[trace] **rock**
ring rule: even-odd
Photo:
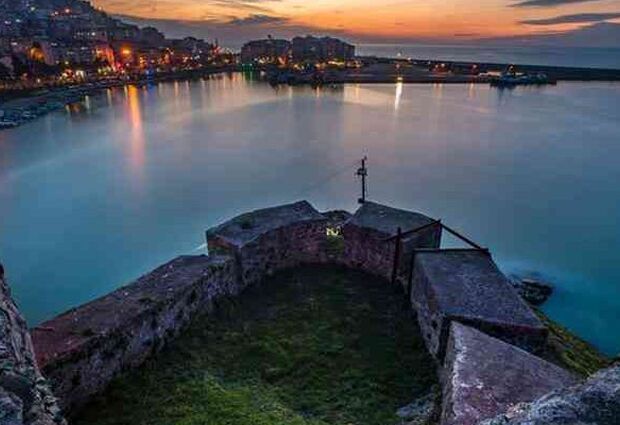
[[[514,278],[510,281],[521,297],[529,303],[535,306],[539,306],[545,303],[552,294],[554,288],[550,285],[533,279],[525,278]]]
[[[12,372],[6,372],[0,375],[0,387],[13,394],[19,397],[22,401],[24,408],[29,408],[35,397],[34,386],[32,380],[25,376]]]
[[[516,406],[508,412],[497,417],[480,423],[481,425],[617,425],[620,421],[620,365],[616,365],[593,375],[584,383],[554,391],[529,404],[523,404]]]
[[[10,289],[3,276],[3,271],[0,267],[0,425],[48,425],[65,424],[60,411],[50,390],[36,365],[31,339],[26,323],[10,295]],[[50,401],[46,402],[45,398],[51,397]]]
[[[402,423],[408,425],[424,425],[429,424],[435,415],[439,404],[439,395],[440,391],[438,387],[434,385],[429,393],[415,400],[411,403],[398,409],[396,413],[397,416],[402,419]]]
[[[21,400],[17,397],[5,391],[0,386],[0,425],[19,425],[23,424],[23,419],[22,414],[23,406]]]

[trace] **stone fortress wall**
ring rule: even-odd
[[[440,249],[442,226],[424,215],[367,202],[353,215],[339,214],[340,220],[333,221],[333,213],[321,214],[306,201],[244,214],[208,231],[207,236],[210,256],[182,256],[110,294],[67,312],[33,329],[32,334],[37,361],[64,409],[69,412],[81,406],[123,372],[137,366],[175,337],[196,314],[209,311],[224,297],[233,296],[276,271],[302,264],[335,263],[377,274],[402,287],[416,313],[428,350],[436,359],[442,384],[442,425],[475,425],[534,401],[549,392],[569,387],[571,396],[580,391],[576,378],[566,371],[536,356],[547,335],[545,327],[516,293],[496,266],[488,252],[475,249]],[[606,374],[601,372],[607,384],[604,388],[618,388],[620,377],[616,367]],[[12,332],[25,332],[23,321],[9,326]],[[398,248],[394,238],[399,227],[404,232]],[[620,409],[620,398],[608,405]],[[45,405],[56,411],[50,397]],[[6,387],[0,382],[0,401]],[[3,292],[1,302],[9,298]],[[0,335],[3,344],[7,334]],[[23,394],[16,397],[28,401]]]

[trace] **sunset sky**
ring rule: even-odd
[[[281,35],[292,33],[317,32],[346,35],[354,39],[370,41],[417,39],[466,39],[518,35],[572,30],[579,27],[604,22],[620,23],[620,0],[372,0],[174,0],[95,0],[94,4],[111,13],[159,21],[166,20],[168,32],[174,23],[186,28],[203,29],[210,32],[221,31],[225,36],[235,32],[251,35],[255,33]]]

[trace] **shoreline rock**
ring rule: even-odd
[[[598,372],[583,383],[554,391],[531,403],[520,404],[515,406],[507,412],[485,422],[479,425],[557,425],[580,424],[617,425],[620,414],[620,366],[616,365]]]
[[[510,280],[513,286],[524,300],[530,304],[536,306],[541,306],[550,298],[554,290],[553,286],[549,284],[536,279],[512,276]]]
[[[0,425],[66,425],[60,409],[47,381],[41,374],[35,359],[31,338],[24,319],[11,296],[10,289],[5,279],[3,267],[0,263]]]

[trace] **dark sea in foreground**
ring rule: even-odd
[[[620,224],[620,83],[560,83],[556,86],[499,90],[483,85],[348,85],[337,89],[275,88],[237,75],[213,77],[205,81],[168,83],[146,88],[118,88],[12,130],[0,132],[0,259],[6,266],[16,297],[31,324],[104,294],[177,255],[204,253],[204,230],[242,211],[307,198],[321,209],[355,209],[359,186],[353,177],[354,162],[366,153],[370,159],[369,198],[436,216],[489,248],[507,273],[538,274],[558,287],[545,309],[553,317],[610,354],[620,352]]]
[[[412,44],[363,44],[357,46],[357,54],[384,57],[397,57],[421,59],[490,63],[512,63],[524,65],[563,66],[570,67],[620,69],[620,45],[614,48],[531,46],[464,45]]]

